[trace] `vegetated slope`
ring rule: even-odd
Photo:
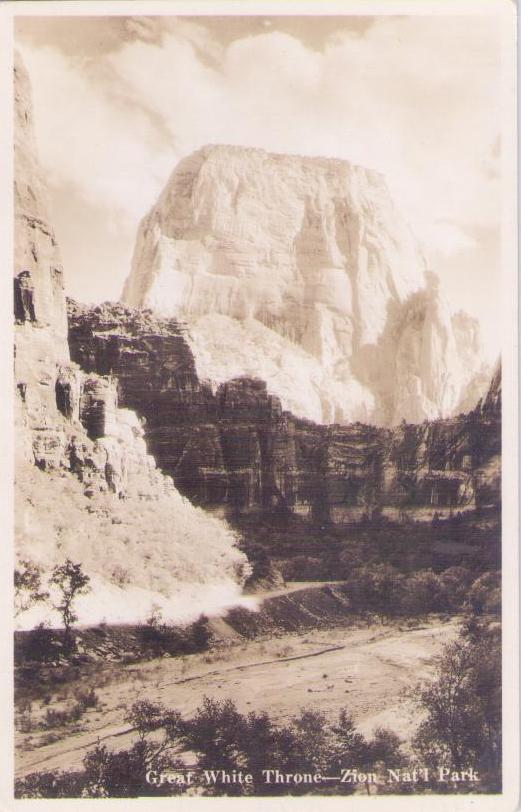
[[[236,538],[222,521],[207,516],[203,510],[195,508],[172,487],[153,485],[139,472],[129,478],[129,486],[124,499],[117,499],[112,493],[98,491],[89,497],[85,496],[84,487],[75,475],[64,470],[43,472],[33,466],[19,465],[17,474],[16,548],[18,557],[39,563],[45,573],[68,558],[81,563],[84,571],[90,575],[92,591],[79,597],[76,602],[80,623],[144,621],[156,607],[167,621],[181,622],[193,620],[201,613],[220,613],[228,606],[240,604],[241,584],[248,570],[245,556],[234,546]],[[25,629],[46,618],[56,622],[59,616],[46,605],[36,605],[18,619]]]

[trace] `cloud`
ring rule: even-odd
[[[124,18],[124,26],[130,40],[139,40],[156,45],[163,46],[166,35],[171,34],[190,43],[196,51],[199,59],[205,62],[219,63],[223,55],[223,48],[212,36],[207,27],[192,20],[176,17],[141,16]]]
[[[278,151],[333,155],[379,169],[388,177],[392,190],[420,230],[436,232],[425,225],[446,218],[486,224],[498,216],[497,178],[492,170],[493,148],[497,143],[498,89],[497,41],[489,18],[381,18],[361,36],[347,33],[330,38],[322,52],[312,50],[295,37],[275,30],[235,40],[224,51],[202,25],[173,18],[144,17],[127,19],[126,28],[133,37],[107,55],[95,68],[86,61],[77,66],[53,48],[32,49],[27,59],[35,87],[42,154],[48,169],[83,187],[86,197],[135,212],[151,203],[159,181],[165,178],[167,162],[208,142],[242,143]]]
[[[475,248],[476,244],[476,240],[457,225],[448,221],[442,220],[437,220],[433,222],[428,222],[423,225],[417,235],[423,243],[432,247],[432,254],[436,253],[444,257],[448,257]]]
[[[134,221],[141,217],[145,208],[151,205],[169,172],[176,157],[173,149],[165,144],[164,137],[152,123],[140,104],[129,105],[123,93],[118,94],[96,67],[77,68],[61,53],[52,48],[32,49],[24,48],[23,55],[31,77],[38,148],[49,182],[56,185],[71,184],[87,202],[105,209],[108,217],[127,217]]]
[[[119,24],[124,32],[111,50],[78,58],[60,48],[27,42],[23,52],[32,79],[41,156],[51,181],[62,187],[72,185],[79,196],[106,213],[106,218],[127,223],[126,236],[154,202],[178,159],[207,143],[243,144],[280,152],[340,157],[384,172],[393,195],[443,274],[443,258],[470,253],[479,263],[471,227],[497,228],[500,219],[499,134],[499,54],[497,25],[493,16],[376,17],[364,31],[339,30],[316,47],[278,29],[276,16],[256,34],[242,35],[225,45],[212,34],[212,25],[181,18],[154,17],[130,18]],[[476,270],[485,285],[490,269]]]
[[[363,36],[347,34],[330,38],[322,53],[305,46],[296,38],[276,30],[235,40],[224,52],[221,63],[210,65],[201,60],[192,39],[174,28],[164,35],[160,46],[131,41],[110,57],[111,65],[141,106],[163,116],[183,153],[209,142],[241,143],[273,150],[343,157],[385,172],[393,192],[417,229],[435,236],[434,222],[444,218],[486,224],[499,217],[498,186],[490,169],[490,155],[497,138],[498,102],[498,53],[495,28],[488,18],[380,18]]]

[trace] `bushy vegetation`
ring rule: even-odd
[[[416,620],[432,615],[446,616],[470,612],[499,616],[501,611],[500,590],[500,573],[496,571],[483,573],[476,578],[475,573],[461,566],[455,566],[439,572],[428,569],[405,573],[386,563],[355,566],[343,581],[331,588],[326,584],[322,590],[295,592],[283,611],[274,602],[266,602],[257,613],[242,607],[235,607],[227,612],[226,621],[243,636],[250,639],[273,630],[294,629],[297,622],[309,629],[326,625],[378,621],[394,622],[401,619]]]
[[[86,712],[99,706],[99,697],[93,688],[87,690],[77,689],[74,694],[74,701],[64,707],[47,709],[43,717],[35,718],[32,714],[32,702],[29,700],[17,701],[16,729],[24,733],[64,727],[79,721]],[[50,701],[50,696],[47,696],[47,701]]]
[[[405,574],[389,564],[382,563],[375,565],[364,565],[353,569],[346,580],[352,611],[362,613],[370,612],[382,617],[420,617],[433,613],[451,614],[467,611],[500,615],[500,575],[497,571],[485,573],[476,579],[474,573],[464,567],[456,566],[437,573],[430,569]]]
[[[60,615],[63,625],[63,651],[69,653],[74,649],[75,641],[72,631],[73,624],[79,619],[74,608],[78,597],[90,591],[90,577],[84,573],[81,565],[66,558],[62,564],[54,566],[48,578],[49,587],[54,587],[58,602],[52,603],[53,607]],[[51,593],[42,589],[43,569],[32,561],[23,560],[14,572],[15,604],[15,614],[19,614],[29,609],[36,603],[48,601]],[[22,653],[37,660],[53,660],[57,655],[56,637],[44,624],[40,623],[26,639],[26,646]]]
[[[266,712],[242,714],[231,700],[218,701],[206,697],[193,717],[185,722],[177,712],[144,700],[135,703],[127,717],[136,732],[136,740],[129,749],[112,752],[100,743],[83,758],[83,771],[53,774],[46,772],[30,774],[16,783],[15,793],[17,798],[100,797],[128,797],[177,794],[184,790],[180,785],[164,783],[160,788],[146,781],[147,770],[153,769],[156,773],[187,770],[179,756],[184,751],[196,752],[197,760],[193,781],[199,792],[206,795],[301,795],[309,792],[309,784],[283,784],[266,781],[264,771],[276,767],[283,773],[313,773],[332,774],[342,766],[356,764],[367,769],[381,770],[382,760],[387,759],[397,766],[405,762],[399,739],[392,732],[380,729],[369,740],[357,731],[347,710],[342,710],[337,720],[330,724],[322,713],[304,709],[286,724],[276,725]],[[252,774],[252,781],[246,784],[211,783],[205,777],[205,772],[218,769]],[[342,785],[335,790],[350,795],[354,790],[354,785]],[[329,793],[329,787],[322,784],[322,792]]]
[[[499,512],[492,509],[488,511],[461,513],[443,518],[436,516],[430,521],[415,520],[406,516],[400,521],[394,521],[375,512],[373,517],[348,525],[339,525],[319,523],[297,516],[253,516],[243,515],[235,518],[234,523],[243,536],[242,548],[254,563],[253,578],[262,579],[270,562],[279,569],[285,580],[343,580],[355,568],[366,565],[389,564],[404,573],[429,569],[438,572],[453,566],[462,566],[478,575],[485,571],[499,569],[501,541]]]
[[[332,721],[314,709],[302,709],[298,715],[284,723],[277,723],[265,712],[241,713],[233,701],[206,698],[190,719],[183,719],[178,711],[144,700],[135,703],[126,717],[137,737],[130,748],[113,752],[99,744],[85,756],[82,771],[54,774],[46,772],[30,774],[16,783],[16,798],[101,797],[129,797],[178,794],[186,789],[186,785],[164,782],[160,787],[146,781],[147,771],[181,773],[187,770],[181,757],[186,751],[197,756],[191,786],[202,795],[253,795],[352,794],[357,784],[330,782],[316,784],[267,782],[265,771],[277,768],[282,773],[317,774],[337,777],[345,767],[376,776],[368,792],[386,793],[435,792],[497,792],[501,790],[501,668],[499,623],[472,616],[466,622],[458,640],[447,647],[439,660],[434,678],[417,686],[410,696],[424,717],[408,750],[391,730],[377,729],[369,739],[358,730],[347,707]],[[415,784],[388,785],[387,767],[395,770],[418,765],[430,767],[433,777],[437,768],[448,764],[457,771],[473,766],[480,778],[471,785],[450,780],[442,784],[431,779]],[[207,776],[215,770],[252,775],[249,783],[212,782]]]
[[[183,753],[196,754],[195,791],[201,794],[258,795],[352,793],[354,785],[308,785],[266,784],[262,771],[275,767],[284,772],[337,774],[343,765],[382,776],[386,766],[425,764],[434,768],[449,761],[457,768],[474,765],[481,776],[473,791],[496,792],[501,788],[500,695],[501,673],[499,618],[501,607],[497,549],[497,525],[474,526],[470,540],[476,552],[465,555],[450,566],[433,552],[435,540],[468,541],[468,520],[400,525],[377,520],[352,528],[315,528],[281,516],[275,534],[262,536],[274,528],[262,525],[249,537],[258,539],[243,548],[253,557],[253,580],[268,582],[274,573],[272,562],[293,580],[344,580],[347,615],[386,618],[417,618],[430,613],[470,613],[459,641],[446,649],[433,680],[418,686],[414,694],[422,719],[410,752],[391,730],[378,730],[368,739],[357,730],[348,708],[332,720],[309,708],[292,719],[279,724],[265,712],[242,713],[233,702],[206,698],[191,719],[182,719],[177,711],[147,702],[135,703],[127,717],[136,737],[130,748],[113,752],[100,743],[84,757],[82,770],[64,773],[34,773],[16,782],[16,796],[22,798],[171,796],[185,790],[176,784],[150,785],[145,778],[147,770],[172,771],[183,768]],[[49,737],[65,725],[75,725],[86,711],[98,706],[95,692],[69,697],[64,707],[49,708],[36,722],[31,716],[30,702],[23,703],[44,672],[53,675],[49,680],[70,678],[69,670],[85,656],[64,643],[75,617],[70,602],[62,633],[42,625],[16,638],[17,686],[24,685],[17,726],[20,731],[44,730]],[[146,622],[126,629],[110,656],[130,661],[168,655],[177,656],[205,650],[212,641],[207,617],[181,628],[166,624],[159,611],[153,611]],[[46,598],[41,569],[24,560],[18,582],[21,611]],[[205,784],[204,770],[239,770],[252,774],[251,784]],[[114,632],[101,627],[95,631],[77,633],[84,651],[95,641],[102,651],[113,642]],[[254,637],[258,630],[245,609],[232,610]],[[408,790],[440,792],[440,785],[425,783]],[[489,537],[493,541],[486,555],[480,555]],[[459,791],[459,786],[447,783],[443,791]],[[383,782],[376,791],[389,792]],[[408,791],[401,785],[395,792]]]
[[[51,629],[43,623],[39,623],[34,629],[22,634],[15,634],[15,663],[19,664],[30,661],[40,663],[47,663],[55,661],[61,657],[63,650],[62,640],[56,631]]]
[[[175,656],[194,653],[206,650],[211,638],[211,634],[208,623],[208,618],[201,614],[197,621],[184,627],[172,626],[165,623],[159,610],[154,609],[145,624],[139,625],[137,633],[141,657],[156,657],[168,654]]]

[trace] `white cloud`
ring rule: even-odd
[[[23,49],[23,56],[31,77],[38,149],[50,183],[73,185],[87,202],[106,209],[108,217],[123,215],[134,221],[153,203],[175,160],[175,151],[166,147],[139,105],[129,106],[123,99],[119,100],[99,78],[95,69],[78,69],[64,56],[54,49]]]
[[[420,229],[417,235],[420,240],[426,245],[432,246],[435,251],[443,257],[447,257],[475,247],[476,241],[459,227],[449,222],[440,220],[432,222],[426,222]]]
[[[212,38],[206,27],[182,19],[148,18],[133,24],[132,38],[98,60],[77,62],[50,48],[27,47],[24,54],[33,83],[40,149],[47,171],[62,184],[70,183],[91,203],[134,224],[151,206],[178,159],[204,144],[217,142],[255,146],[276,151],[341,157],[385,172],[392,192],[431,255],[442,259],[471,249],[467,225],[496,227],[500,216],[497,160],[499,125],[499,50],[493,17],[379,17],[363,36],[344,33],[330,38],[320,52],[304,45],[298,38],[272,29],[234,41],[226,48]],[[486,267],[476,270],[484,284],[491,284]],[[436,268],[443,275],[443,263]]]
[[[221,67],[204,65],[190,39],[178,32],[165,35],[160,46],[132,41],[110,57],[112,67],[136,99],[136,103],[164,117],[182,152],[188,152],[206,142],[242,143],[279,151],[340,156],[382,170],[387,176],[394,193],[414,224],[427,235],[437,231],[428,225],[442,218],[485,224],[498,219],[498,182],[487,169],[487,160],[497,136],[498,104],[497,45],[493,25],[488,18],[390,18],[381,18],[363,37],[347,35],[330,40],[323,53],[311,50],[294,37],[275,31],[237,40],[228,47]]]

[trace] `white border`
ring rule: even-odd
[[[514,105],[516,82],[516,6],[509,0],[358,0],[307,2],[303,0],[201,0],[194,2],[179,0],[71,0],[0,2],[0,103],[3,113],[0,131],[0,184],[0,251],[3,259],[0,286],[0,418],[0,486],[3,528],[10,528],[0,543],[0,563],[6,586],[0,590],[1,610],[6,621],[1,636],[0,686],[2,691],[0,729],[8,733],[1,737],[1,810],[30,809],[47,810],[104,808],[153,810],[239,809],[314,812],[318,809],[363,809],[377,805],[380,810],[470,810],[515,812],[519,803],[519,725],[518,442],[518,339],[516,110]],[[12,182],[12,17],[17,16],[141,16],[188,15],[199,16],[266,15],[276,16],[391,15],[497,15],[501,23],[502,45],[502,137],[503,217],[501,285],[502,291],[502,340],[503,434],[502,438],[503,520],[503,793],[499,796],[486,795],[348,796],[280,798],[192,798],[184,797],[148,799],[20,800],[13,799],[12,587],[10,574],[13,570],[12,533],[13,472],[12,391],[12,225],[13,221]]]

